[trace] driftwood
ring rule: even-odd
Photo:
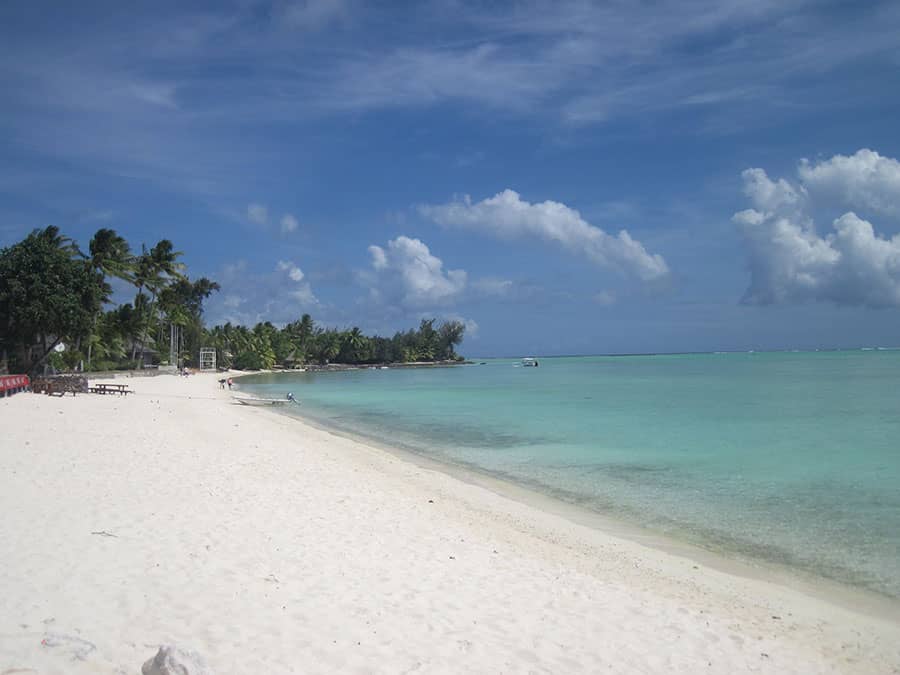
[[[32,381],[32,391],[36,393],[44,393],[48,395],[57,395],[62,396],[66,393],[70,392],[74,395],[88,392],[88,383],[87,378],[79,375],[60,375],[58,376],[52,376],[38,377]]]

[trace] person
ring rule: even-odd
[[[233,385],[233,380],[232,378],[228,378],[227,381],[228,388],[231,389]]]
[[[226,383],[226,379],[224,378],[220,379],[218,381],[219,385],[220,383],[220,388],[224,390],[225,388]]]
[[[286,397],[288,401],[294,401],[294,396],[292,392],[288,392]]]

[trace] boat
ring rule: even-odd
[[[245,396],[233,396],[232,398],[239,404],[251,406],[280,406],[289,403],[299,403],[290,394],[284,398],[264,398]]]
[[[538,367],[539,363],[537,359],[532,357],[526,357],[521,360],[521,367]]]

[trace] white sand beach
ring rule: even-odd
[[[23,393],[0,403],[0,673],[137,673],[162,643],[196,651],[217,675],[299,673],[895,673],[900,672],[900,609],[886,603],[871,611],[766,580],[731,574],[701,560],[675,555],[582,524],[445,473],[266,410],[235,405],[210,375],[123,379],[136,393],[127,397],[88,395],[61,398]]]

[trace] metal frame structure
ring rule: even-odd
[[[216,348],[201,348],[199,355],[199,367],[201,371],[216,370]]]
[[[181,326],[172,323],[170,326],[170,345],[169,364],[180,368],[182,365],[180,357],[181,350],[182,330]]]

